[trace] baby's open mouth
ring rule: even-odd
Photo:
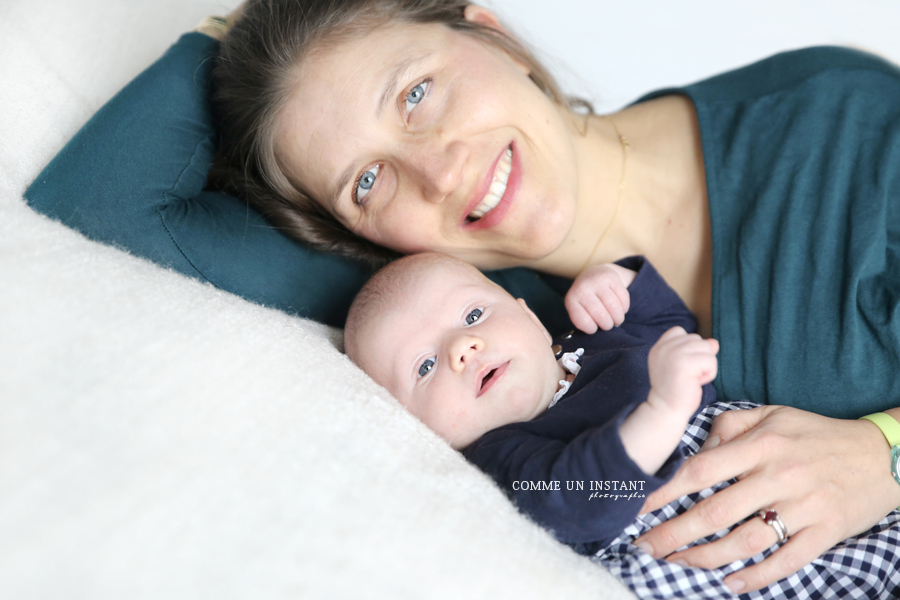
[[[512,147],[510,146],[505,151],[498,162],[494,172],[489,190],[477,207],[465,218],[468,223],[476,221],[484,216],[496,207],[502,198],[506,190],[509,177],[512,167]]]
[[[496,373],[497,369],[493,369],[488,372],[488,373],[482,380],[481,387],[482,391],[484,389],[488,382],[494,375]]]

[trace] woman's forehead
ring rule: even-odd
[[[323,200],[331,196],[348,167],[338,160],[351,154],[355,146],[362,146],[375,135],[378,123],[406,82],[406,76],[419,65],[433,60],[448,47],[447,38],[452,32],[440,25],[392,24],[376,28],[366,36],[354,36],[336,43],[329,43],[308,54],[298,66],[294,76],[296,80],[280,120],[275,147],[291,176],[298,178],[319,198]]]

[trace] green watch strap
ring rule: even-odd
[[[890,445],[895,446],[900,445],[900,424],[892,417],[884,413],[875,413],[859,418],[871,421],[880,429]]]
[[[891,447],[891,472],[896,482],[900,485],[900,423],[891,416],[884,413],[875,413],[859,418],[870,421],[880,429]]]

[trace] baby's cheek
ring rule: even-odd
[[[504,412],[505,424],[531,420],[546,408],[547,403],[542,402],[544,393],[540,386],[516,386],[510,392],[506,400],[506,404]]]

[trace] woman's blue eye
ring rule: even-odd
[[[424,81],[411,89],[407,95],[405,101],[405,106],[407,113],[411,112],[424,97],[426,93],[429,83],[428,81]]]
[[[358,203],[366,196],[375,183],[380,169],[380,165],[376,165],[362,174],[357,181],[354,200]]]
[[[421,364],[418,370],[418,378],[422,377],[432,370],[435,364],[435,358],[428,358]]]
[[[481,308],[474,309],[466,316],[465,321],[466,325],[470,325],[474,323],[480,319],[483,313]]]

